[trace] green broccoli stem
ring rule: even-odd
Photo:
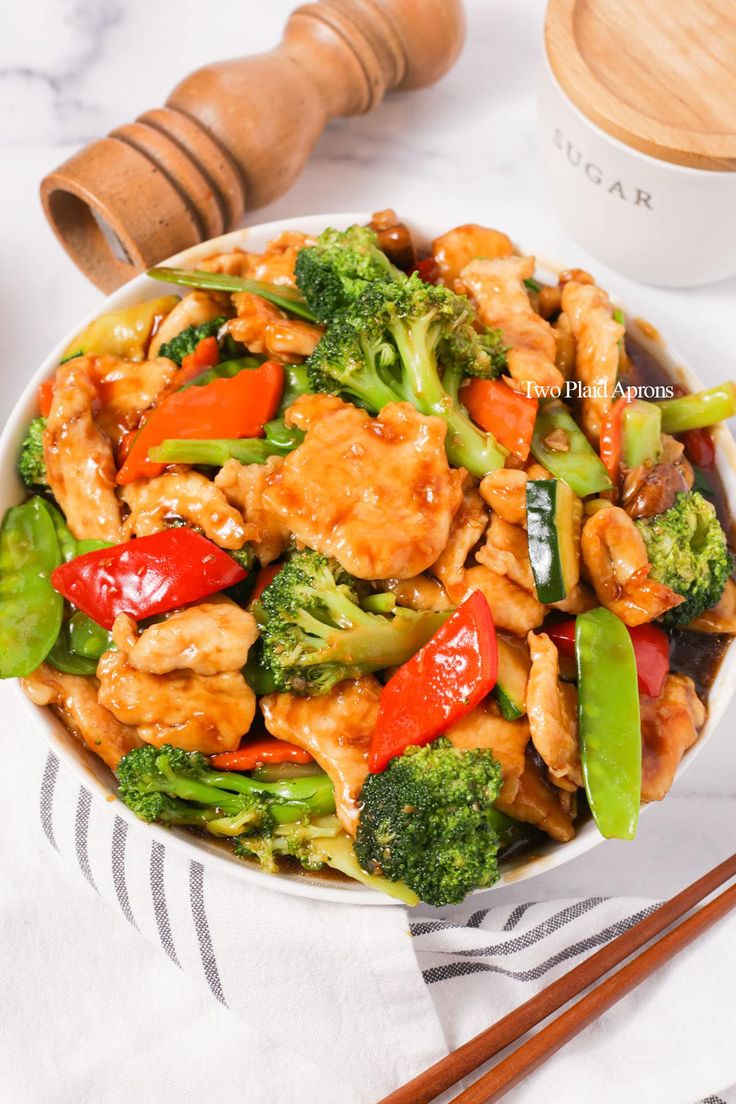
[[[309,665],[321,662],[337,663],[356,670],[355,676],[401,664],[421,649],[448,618],[450,611],[425,611],[419,616],[416,611],[399,608],[389,618],[363,610],[348,596],[337,589],[332,589],[319,597],[327,609],[328,618],[342,630],[337,634],[306,610],[299,611],[296,622],[304,631],[317,638],[330,634],[323,650],[317,649],[309,654]]]
[[[241,810],[241,804],[236,795],[242,795],[274,799],[268,810],[276,823],[289,823],[300,819],[305,816],[320,816],[334,811],[334,793],[331,781],[327,775],[315,775],[311,777],[273,783],[258,782],[246,776],[233,772],[207,771],[205,782],[168,770],[163,766],[162,771],[164,779],[156,788],[182,800],[212,806],[230,815],[237,815]]]
[[[172,798],[160,812],[156,820],[174,827],[196,827],[214,834],[224,836],[236,836],[258,822],[258,813],[252,809],[240,810],[223,817],[221,809],[192,805],[185,801]]]
[[[667,400],[663,400],[657,403],[662,412],[662,431],[669,434],[674,434],[708,427],[736,415],[736,384],[728,381],[713,388]]]
[[[167,439],[157,446],[149,450],[148,458],[158,463],[169,464],[187,464],[222,467],[230,459],[235,459],[245,465],[265,463],[267,459],[274,455],[283,455],[286,450],[266,440],[257,438],[246,438],[242,439],[215,439],[211,440],[191,439]]]
[[[218,290],[232,293],[239,292],[249,292],[267,300],[287,311],[309,321],[315,321],[315,316],[298,291],[288,286],[275,285],[225,274],[205,271],[162,267],[156,267],[149,270],[147,274],[151,278],[171,284],[207,290]]]
[[[390,324],[389,329],[397,345],[402,361],[408,370],[415,404],[422,414],[440,416],[447,425],[446,451],[451,464],[465,468],[473,475],[481,477],[504,466],[507,453],[495,440],[493,436],[475,425],[461,406],[458,397],[446,389],[437,369],[436,348],[441,332],[431,312],[414,322],[398,321]]]

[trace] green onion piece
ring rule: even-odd
[[[275,285],[225,274],[205,271],[162,267],[156,267],[148,270],[148,277],[179,286],[185,286],[208,290],[218,290],[232,293],[247,292],[257,295],[273,303],[282,309],[309,321],[314,321],[315,317],[298,291],[287,285]]]
[[[708,427],[736,415],[736,384],[728,381],[722,384],[707,390],[667,400],[663,400],[657,403],[662,412],[662,432],[673,434]]]
[[[538,283],[535,279],[528,278],[524,280],[524,284],[527,289],[535,293],[539,293],[542,289],[542,285]]]

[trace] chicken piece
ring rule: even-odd
[[[306,433],[324,419],[335,413],[344,410],[346,404],[342,399],[335,395],[323,393],[302,395],[289,407],[286,415],[289,425],[297,428]]]
[[[23,690],[36,705],[49,706],[57,713],[71,733],[91,751],[100,757],[110,769],[115,770],[120,758],[143,743],[135,729],[119,722],[98,700],[96,679],[61,673],[43,662],[32,674],[20,680]]]
[[[631,518],[620,506],[598,510],[587,520],[582,531],[581,547],[584,564],[599,601],[631,627],[656,619],[669,610],[681,604],[683,598],[665,585],[649,577],[651,566],[648,560],[644,541]]]
[[[358,797],[368,772],[368,751],[377,719],[382,685],[372,676],[366,676],[356,680],[347,680],[340,683],[327,694],[316,697],[300,697],[287,693],[275,693],[262,698],[260,702],[267,730],[274,736],[307,750],[330,778],[334,784],[337,815],[346,831],[352,835],[356,833],[359,817]]]
[[[582,425],[587,435],[594,444],[598,442],[602,420],[611,408],[619,367],[619,342],[625,334],[625,327],[614,320],[612,307],[607,294],[595,285],[573,280],[564,284],[562,292],[562,307],[569,320],[576,342],[576,376],[586,388],[592,389],[594,393],[581,398]]]
[[[443,586],[451,601],[458,605],[458,594],[466,592],[465,573],[465,566],[471,552],[482,538],[488,525],[488,513],[481,497],[472,486],[465,490],[460,508],[454,518],[447,542],[431,570]]]
[[[525,750],[530,738],[530,730],[526,717],[511,722],[503,718],[495,701],[491,698],[487,698],[447,731],[446,736],[455,747],[463,750],[474,749],[490,749],[502,770],[502,787],[499,799],[511,803],[518,792],[520,780],[526,766]]]
[[[534,311],[523,280],[533,277],[536,260],[532,257],[507,256],[492,260],[473,260],[461,271],[460,282],[476,304],[481,321],[487,326],[500,329],[508,349],[507,356],[508,370],[511,377],[529,385],[528,389],[534,395],[539,387],[543,398],[549,389],[563,386],[565,380],[555,364],[556,352],[555,333],[550,324]]]
[[[453,605],[441,584],[436,580],[422,574],[405,580],[389,579],[384,582],[385,589],[393,593],[396,599],[397,605],[416,610],[429,610],[440,611],[453,609]]]
[[[736,634],[736,582],[730,577],[726,582],[722,596],[716,605],[703,613],[687,625],[687,629],[705,633],[719,633]]]
[[[527,533],[521,526],[511,524],[496,514],[492,514],[484,545],[476,553],[476,560],[497,574],[504,575],[528,592],[537,594],[529,556]]]
[[[490,606],[495,626],[499,629],[524,637],[531,630],[540,626],[544,619],[546,607],[537,599],[535,594],[522,588],[506,576],[500,575],[483,565],[467,568],[463,577],[463,589],[455,588],[452,595],[453,601],[458,605],[477,589],[482,592]]]
[[[556,342],[556,352],[555,363],[565,380],[572,379],[575,371],[576,355],[576,342],[569,317],[562,311],[553,325]]]
[[[577,729],[577,692],[574,684],[559,682],[559,655],[554,644],[546,633],[537,634],[530,632],[527,638],[532,662],[527,685],[526,699],[527,713],[532,740],[536,749],[547,766],[551,778],[559,788],[574,791],[583,785],[583,779]]]
[[[290,533],[280,517],[264,502],[263,493],[269,478],[281,467],[281,458],[272,456],[265,464],[242,465],[235,459],[228,460],[215,477],[214,483],[225,495],[229,503],[241,511],[245,521],[246,541],[251,543],[255,554],[262,566],[277,559],[285,551],[290,539]]]
[[[444,448],[446,426],[439,418],[422,416],[409,403],[388,404],[376,419],[350,404],[343,403],[310,427],[302,444],[283,459],[282,465],[268,473],[262,499],[268,509],[276,513],[300,542],[336,559],[349,572],[360,579],[410,578],[428,568],[446,544],[452,521],[462,499],[463,470],[450,470]],[[287,412],[287,422],[296,423],[303,400],[299,398]],[[307,409],[314,410],[313,396],[305,396]]]
[[[131,511],[123,526],[123,538],[146,536],[165,529],[168,521],[180,518],[194,527],[200,528],[209,539],[222,548],[233,550],[240,549],[247,539],[247,530],[240,512],[229,503],[223,491],[202,474],[194,471],[167,472],[159,477],[137,480],[123,487],[122,496]]]
[[[314,244],[316,239],[297,231],[292,230],[283,232],[270,242],[263,254],[253,253],[238,249],[228,253],[211,255],[199,262],[197,267],[202,270],[255,279],[274,284],[295,286],[294,270],[297,256],[301,249]]]
[[[250,727],[255,713],[256,697],[240,672],[232,671],[211,675],[201,675],[189,670],[179,670],[164,674],[154,674],[136,669],[124,652],[110,651],[104,653],[98,664],[99,702],[123,724],[136,726],[141,740],[158,747],[167,744],[187,750],[210,754],[235,750]]]
[[[550,604],[550,608],[571,614],[576,615],[598,607],[600,604],[594,594],[585,583],[578,581],[563,600]]]
[[[167,316],[151,341],[148,352],[150,359],[157,356],[163,344],[168,343],[186,329],[193,326],[198,326],[224,316],[229,312],[226,299],[219,298],[205,291],[195,290],[185,295]]]
[[[246,292],[239,292],[232,297],[237,311],[237,317],[227,322],[224,328],[235,340],[244,343],[250,352],[267,354],[275,359],[286,362],[310,356],[324,332],[324,328],[305,321],[290,318],[276,306],[259,296]]]
[[[697,740],[699,732],[705,722],[705,708],[696,693],[693,680],[685,675],[669,673],[666,678],[660,696],[655,699],[641,696],[640,702],[643,749],[642,770],[642,800],[648,802],[663,799],[671,788],[677,768],[684,754]]]
[[[573,817],[575,810],[574,794],[550,786],[543,777],[534,759],[527,749],[526,764],[515,797],[509,801],[502,796],[497,799],[496,806],[500,811],[517,820],[534,825],[559,842],[567,842],[575,836]]]
[[[153,674],[162,674],[184,669],[207,676],[240,669],[245,665],[250,647],[258,637],[258,627],[253,616],[225,597],[209,599],[170,614],[166,619],[147,628],[139,636],[136,623],[130,616],[121,613],[115,620],[112,631],[113,640],[119,651],[126,655],[130,664],[137,670]]]
[[[432,254],[441,276],[441,283],[453,289],[455,281],[467,265],[476,258],[491,260],[512,255],[514,250],[510,238],[502,232],[475,224],[465,224],[452,229],[432,242]]]
[[[528,475],[523,471],[504,468],[493,472],[483,478],[478,488],[481,495],[495,513],[509,524],[526,527],[526,486]]]
[[[105,355],[89,357],[90,371],[95,384],[98,401],[94,417],[97,425],[112,441],[114,445],[118,445],[126,433],[138,426],[141,416],[170,386],[174,380],[178,369],[174,362],[164,357],[135,362]]]
[[[553,478],[550,472],[544,466],[539,464],[531,455],[524,467],[528,480],[540,480]]]
[[[116,470],[110,439],[95,425],[94,412],[98,397],[91,363],[95,357],[76,357],[57,369],[54,395],[43,436],[44,456],[49,487],[64,514],[71,532],[78,540],[96,539],[117,543],[121,540],[120,506],[115,492]]]

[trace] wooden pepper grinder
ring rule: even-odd
[[[171,93],[165,107],[152,110],[77,153],[43,180],[40,193],[51,226],[77,265],[104,291],[111,291],[137,272],[183,249],[239,226],[245,211],[262,206],[286,191],[300,172],[329,119],[372,111],[390,89],[414,89],[433,83],[453,64],[462,46],[464,31],[462,0],[321,0],[300,6],[290,17],[281,43],[272,52],[207,65],[186,77]]]

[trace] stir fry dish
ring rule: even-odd
[[[502,232],[470,224],[445,232],[423,256],[392,211],[364,226],[280,235],[259,255],[241,250],[210,256],[195,269],[153,269],[150,276],[184,290],[101,316],[72,342],[51,379],[45,380],[17,462],[27,499],[7,511],[0,532],[1,677],[19,677],[32,702],[47,707],[116,774],[119,798],[140,818],[213,836],[263,870],[333,870],[410,903],[449,904],[497,881],[507,859],[533,853],[547,837],[563,845],[591,815],[603,837],[633,838],[641,803],[662,800],[706,720],[708,686],[736,625],[736,587],[710,426],[736,413],[734,383],[687,395],[626,331],[624,317],[586,271],[563,271],[556,286],[537,282],[534,257],[520,255]]]

